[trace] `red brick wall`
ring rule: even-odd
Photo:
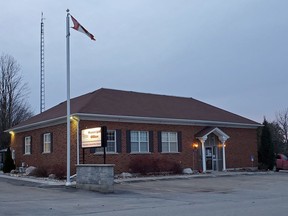
[[[67,141],[66,143],[67,129],[66,124],[60,124],[62,125],[53,126],[30,131],[26,132],[18,133],[13,135],[11,141],[11,146],[15,151],[15,158],[16,166],[21,166],[22,162],[24,162],[26,166],[45,167],[58,167],[59,169],[66,168],[66,162],[67,158],[66,151]],[[42,148],[43,142],[42,137],[44,133],[53,133],[52,149],[52,153],[42,153]],[[32,136],[32,154],[28,155],[24,155],[24,136]],[[72,140],[72,139],[76,140],[73,135],[71,139],[71,153],[72,165],[74,165],[76,160],[76,142]],[[75,125],[71,123],[71,135],[75,130]]]
[[[202,165],[200,153],[201,149],[201,144],[195,139],[194,135],[204,128],[202,127],[170,125],[142,124],[131,123],[109,122],[81,121],[80,122],[80,130],[93,127],[106,126],[108,130],[112,130],[121,129],[122,145],[122,152],[114,154],[107,154],[106,163],[115,164],[115,173],[129,171],[129,164],[132,159],[138,157],[140,154],[135,154],[127,153],[126,144],[126,130],[136,130],[153,131],[153,138],[154,148],[152,153],[140,155],[149,158],[162,158],[175,161],[181,163],[183,168],[188,167],[192,167],[194,163],[194,169],[201,169]],[[66,169],[66,124],[63,124],[49,127],[21,133],[15,134],[11,141],[12,148],[16,150],[16,165],[20,166],[22,162],[29,165],[38,166],[62,166]],[[254,165],[257,166],[257,144],[256,129],[219,128],[224,132],[231,137],[226,144],[226,162],[227,168],[251,167],[250,155],[254,155],[255,160]],[[158,152],[158,144],[157,131],[165,131],[182,132],[182,152],[178,153],[162,153]],[[76,121],[71,121],[71,174],[75,173],[76,155]],[[41,134],[48,132],[53,133],[53,152],[49,154],[43,154],[41,151]],[[85,149],[85,163],[103,163],[103,155],[90,153],[90,149]],[[24,136],[32,136],[32,155],[23,155]],[[198,142],[199,146],[197,150],[193,152],[192,143]],[[83,151],[80,147],[80,163],[83,163]]]
[[[254,166],[255,167],[259,166],[258,165],[257,140],[257,130],[255,129],[238,129],[226,128],[222,130],[231,137],[227,140],[226,147],[226,160],[227,168],[233,168],[250,167]],[[251,158],[252,154],[254,158],[254,161],[252,165]]]
[[[183,167],[192,167],[193,153],[192,148],[193,138],[193,128],[185,126],[179,126],[171,125],[173,126],[166,125],[144,124],[118,123],[108,123],[100,122],[98,123],[90,121],[83,121],[79,124],[81,129],[96,127],[102,125],[106,125],[109,130],[121,129],[122,145],[122,153],[117,154],[107,155],[107,163],[111,163],[115,164],[115,170],[117,173],[125,171],[129,171],[129,164],[132,159],[139,156],[139,154],[135,154],[127,153],[126,144],[126,130],[134,130],[153,131],[153,138],[154,148],[152,153],[144,154],[140,155],[148,158],[163,158],[181,163]],[[174,132],[182,131],[182,153],[158,153],[158,148],[157,131],[176,131]],[[85,163],[103,163],[103,155],[95,155],[90,153],[89,148],[85,152]],[[81,154],[81,159],[83,157]]]

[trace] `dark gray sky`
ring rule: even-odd
[[[68,0],[10,0],[1,2],[0,15],[0,53],[11,54],[22,67],[22,74],[31,91],[29,101],[35,113],[39,113],[40,97],[40,28],[41,10],[45,14],[45,69],[46,109],[66,100],[66,9],[69,8],[72,15],[96,37],[96,43],[81,33],[71,30],[71,98],[103,87],[115,89],[189,97],[197,99],[259,122],[266,116],[270,120],[274,120],[276,112],[288,107],[288,88],[287,84],[288,74],[288,0],[145,0],[88,0],[84,1]]]

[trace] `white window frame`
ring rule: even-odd
[[[161,135],[161,146],[162,144],[161,148],[163,153],[178,153],[179,151],[178,135],[178,133],[176,132],[167,132],[165,131],[163,132],[162,130]],[[167,143],[168,145],[168,151],[164,151],[163,149],[164,149],[163,147],[163,143]],[[176,150],[174,151],[171,150],[171,145],[172,143],[176,143]],[[164,140],[163,139],[164,132],[166,134],[167,134],[168,138],[168,141]],[[176,135],[176,140],[171,140],[171,135],[173,135],[171,134]]]
[[[117,137],[116,137],[117,135],[116,130],[107,130],[107,142],[106,153],[111,154],[115,154],[117,151]],[[95,153],[96,154],[102,154],[104,152],[104,148],[102,147],[100,148],[96,148]],[[113,133],[112,132],[114,133],[114,140],[108,138],[111,138],[109,137],[109,133]],[[114,151],[109,150],[109,145],[108,147],[109,143],[112,147],[114,144]]]
[[[30,155],[31,153],[31,136],[27,136],[23,139],[25,139],[25,150],[24,154],[26,155]]]
[[[130,131],[130,145],[131,153],[149,153],[149,132],[147,131]],[[147,147],[146,145],[147,151],[141,151],[141,144],[144,144],[142,143],[146,143]],[[146,133],[147,140],[145,141],[141,140],[141,133]],[[132,147],[132,143],[134,143],[138,144],[137,147],[137,151],[133,151]],[[137,140],[132,140],[132,133],[137,133]]]
[[[52,142],[51,137],[52,139],[51,133],[46,133],[44,134],[43,135],[43,153],[51,153],[51,144]],[[49,136],[49,140],[48,138]]]

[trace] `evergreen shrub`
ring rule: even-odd
[[[5,157],[5,158],[3,166],[3,172],[5,173],[9,173],[12,171],[10,170],[15,170],[16,168],[15,163],[14,165],[14,160],[12,158],[11,151],[9,147],[8,146],[7,151]]]

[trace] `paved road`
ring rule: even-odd
[[[102,194],[94,192],[79,190],[74,188],[54,187],[45,187],[25,182],[0,178],[0,215],[79,215],[132,216],[162,215],[169,216],[180,215],[186,216],[191,215],[196,216],[200,215],[227,216],[259,215],[263,216],[280,215],[286,215],[288,211],[288,173],[260,174],[258,175],[223,177],[196,178],[181,180],[158,181],[146,182],[115,184],[115,194]]]

